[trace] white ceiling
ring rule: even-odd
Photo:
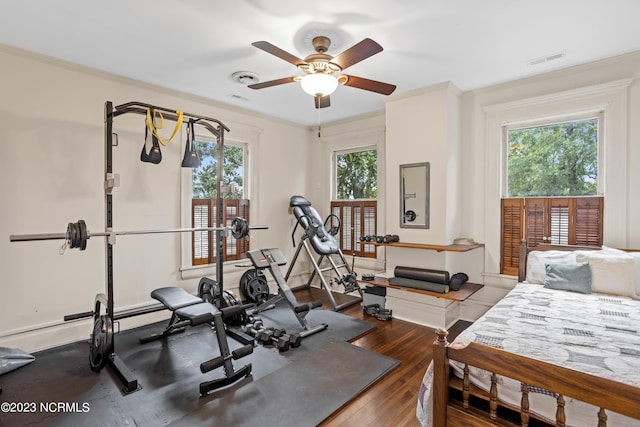
[[[332,37],[333,45],[328,53],[334,56],[366,37],[372,38],[383,46],[383,51],[349,68],[347,73],[398,85],[394,95],[449,80],[463,91],[474,89],[634,51],[640,50],[640,0],[634,0],[299,0],[26,0],[14,1],[4,0],[0,20],[0,43],[191,94],[309,126],[329,122],[383,109],[385,96],[341,85],[331,97],[332,107],[315,110],[312,97],[294,83],[254,91],[234,81],[230,75],[237,71],[252,71],[263,81],[303,74],[292,65],[251,45],[253,41],[265,40],[301,58],[313,52],[310,42],[312,34]],[[530,61],[559,53],[565,54],[561,58],[531,66]]]

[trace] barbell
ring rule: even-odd
[[[240,217],[237,217],[232,220],[230,227],[206,227],[188,228],[144,230],[118,231],[111,230],[96,232],[90,232],[87,228],[85,221],[80,219],[77,222],[69,223],[65,233],[50,233],[32,234],[10,235],[10,242],[49,240],[65,240],[67,247],[72,249],[77,248],[81,250],[85,250],[87,245],[87,240],[93,237],[98,237],[102,236],[110,239],[110,243],[115,243],[115,236],[120,235],[137,235],[150,234],[173,233],[195,232],[204,231],[221,231],[230,232],[235,239],[241,239],[248,235],[249,230],[263,229],[267,229],[267,226],[249,226],[246,220]]]

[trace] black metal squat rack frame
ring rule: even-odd
[[[175,110],[139,102],[130,102],[114,107],[112,101],[106,101],[105,106],[105,222],[106,230],[113,230],[113,185],[109,185],[114,180],[113,167],[113,149],[114,145],[113,130],[114,119],[125,114],[132,114],[146,115],[149,109],[162,112],[164,118],[176,121],[178,117]],[[164,307],[151,307],[144,309],[128,311],[116,314],[114,310],[114,269],[113,254],[115,242],[108,238],[105,240],[106,266],[106,312],[111,324],[116,320],[162,310]],[[230,129],[217,119],[183,112],[183,118],[196,120],[196,124],[205,127],[216,139],[216,159],[218,166],[223,164],[224,133]],[[107,360],[124,385],[124,393],[130,393],[138,390],[138,382],[133,374],[116,353],[115,343],[111,342],[111,352]],[[216,214],[216,252],[218,261],[216,265],[216,278],[221,295],[223,288],[223,263],[221,262],[223,250],[223,199],[218,196]],[[221,184],[223,177],[223,168],[217,167],[217,194],[220,195]],[[88,316],[70,315],[64,320],[70,320]],[[97,301],[96,306],[91,315],[95,317],[100,313],[94,313],[100,307]]]

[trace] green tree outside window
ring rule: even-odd
[[[201,160],[201,164],[198,168],[194,168],[192,172],[192,178],[193,198],[212,199],[217,197],[216,189],[217,185],[217,178],[216,143],[197,141],[195,145],[198,155]],[[223,181],[222,185],[228,186],[233,182],[237,184],[234,190],[224,194],[224,198],[229,199],[241,199],[243,194],[244,158],[244,152],[243,147],[232,145],[224,145],[224,160]]]
[[[585,196],[597,194],[598,163],[598,118],[575,121],[545,126],[508,130],[508,197],[570,196]]]
[[[369,199],[377,199],[377,150],[370,150],[341,154],[336,155],[337,200]]]

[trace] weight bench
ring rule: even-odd
[[[184,331],[186,326],[197,326],[203,324],[213,325],[221,355],[200,364],[200,369],[203,374],[224,365],[225,376],[213,380],[200,383],[200,394],[204,396],[211,391],[233,383],[251,374],[252,367],[250,363],[236,371],[233,366],[232,359],[236,360],[253,353],[253,344],[247,344],[234,351],[230,351],[224,322],[224,318],[234,316],[251,306],[241,305],[226,307],[220,309],[212,303],[190,294],[180,287],[165,287],[151,291],[151,296],[162,303],[166,308],[172,311],[172,316],[164,332],[139,339],[140,343],[145,343],[161,339],[173,333]]]
[[[256,313],[272,308],[280,300],[285,299],[291,308],[303,329],[299,334],[303,338],[326,329],[328,326],[325,322],[312,328],[306,319],[307,314],[313,309],[323,306],[321,301],[317,301],[310,303],[302,303],[298,302],[283,276],[280,270],[279,266],[286,264],[286,260],[280,249],[275,248],[250,251],[246,254],[256,269],[268,269],[278,285],[279,293],[258,306],[255,310]]]

